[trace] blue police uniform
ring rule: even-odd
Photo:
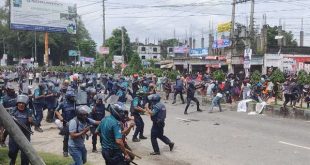
[[[58,111],[62,110],[63,124],[64,127],[67,127],[67,122],[68,122],[76,116],[75,103],[73,102],[66,101],[59,104],[59,105],[56,110]],[[69,134],[65,134],[67,135],[64,135],[63,148],[63,152],[69,153],[68,152],[68,146]]]
[[[184,101],[183,94],[184,93],[182,93],[184,88],[183,81],[181,79],[177,79],[176,82],[175,90],[174,95],[174,99],[173,103],[177,102],[176,101],[176,97],[179,93],[183,104],[186,103]]]
[[[144,129],[144,124],[143,119],[142,119],[140,114],[136,109],[136,108],[141,107],[142,107],[141,101],[139,97],[136,97],[132,100],[130,110],[131,111],[131,115],[134,116],[134,121],[136,125],[136,127],[133,137],[133,139],[137,138],[138,134],[139,134],[140,137],[143,137]]]
[[[37,122],[36,124],[38,127],[41,126],[41,122],[43,118],[43,109],[45,105],[46,101],[45,103],[45,98],[40,98],[38,99],[34,98],[33,105],[35,112],[35,117]],[[40,96],[45,95],[46,91],[44,90],[40,90],[42,89],[38,88],[36,89],[35,89],[34,93],[34,97],[36,97]]]
[[[99,132],[101,138],[102,138],[101,142],[102,148],[102,155],[105,160],[106,164],[107,165],[124,165],[126,164],[125,159],[123,155],[121,150],[114,140],[118,139],[122,139],[121,126],[121,125],[114,116],[110,115],[110,116],[104,118],[100,124],[97,129],[97,132]]]
[[[20,111],[15,107],[10,115],[16,118],[20,123],[24,125],[30,130],[31,130],[31,127],[28,119],[30,118],[28,117],[32,117],[32,112],[31,110],[27,108],[23,111]],[[10,164],[14,165],[20,148],[18,145],[10,135],[9,140],[9,151],[8,156],[9,156],[11,160]],[[29,164],[29,160],[25,153],[23,152],[21,152],[21,165],[27,165]],[[30,141],[30,132],[21,127],[21,129],[24,134],[29,141]]]
[[[46,118],[47,121],[50,122],[53,120],[54,109],[56,108],[57,104],[57,93],[55,89],[49,89],[48,91],[48,95],[50,94],[54,94],[54,96],[45,97],[47,98],[45,99],[48,111],[48,116]]]
[[[159,147],[158,145],[157,138],[158,138],[166,144],[169,145],[173,144],[172,143],[169,138],[167,138],[164,134],[164,130],[166,114],[166,109],[165,105],[160,102],[154,105],[153,106],[151,119],[153,122],[153,124],[151,130],[151,140],[153,149],[155,153],[160,153]]]
[[[15,107],[17,102],[16,101],[17,96],[16,94],[12,95],[6,95],[8,94],[4,95],[3,100],[3,104],[4,108],[11,108]]]
[[[95,104],[95,105],[91,114],[91,117],[93,120],[100,121],[105,117],[105,105],[103,104]],[[93,134],[92,139],[93,149],[96,150],[97,138],[97,134],[95,134],[95,131],[97,127],[91,127],[91,130]]]

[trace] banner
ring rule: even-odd
[[[91,63],[95,62],[95,59],[90,57],[80,57],[80,60],[78,61],[83,62],[87,62]]]
[[[194,56],[207,56],[208,54],[208,49],[206,48],[197,48],[193,49],[190,49],[190,54],[189,55],[193,57]]]
[[[99,53],[104,55],[109,54],[109,47],[102,47],[102,45],[99,49]]]
[[[124,59],[123,56],[119,56],[115,55],[113,57],[113,62],[116,63],[121,63],[119,64],[124,63]]]
[[[223,48],[231,46],[231,41],[228,39],[221,39],[214,41],[214,42],[212,46],[214,49],[221,48]]]
[[[59,1],[43,0],[10,0],[10,28],[16,30],[44,31],[45,32],[62,32],[72,34],[76,34],[77,26],[76,20],[77,10],[76,5],[71,4],[67,4]]]
[[[183,46],[181,47],[174,47],[173,50],[174,53],[185,54],[183,53],[188,53],[189,49],[187,46]]]
[[[218,24],[217,30],[219,33],[223,32],[227,32],[231,30],[231,22],[226,22],[228,23]]]

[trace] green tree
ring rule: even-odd
[[[118,28],[113,30],[112,35],[108,40],[107,38],[106,45],[104,46],[108,46],[110,51],[110,52],[109,56],[113,58],[114,55],[123,55],[124,57],[125,63],[128,63],[130,60],[133,53],[133,51],[130,43],[130,39],[128,35],[127,31],[125,27],[121,27],[120,29]],[[123,48],[124,46],[124,50],[122,53],[122,34],[123,32],[124,43]]]
[[[304,70],[301,70],[298,72],[297,79],[298,84],[304,85],[309,84],[309,77],[308,73]]]
[[[136,53],[135,52],[132,56],[132,57],[129,63],[129,67],[134,70],[137,71],[144,69],[143,68],[142,63],[138,54]]]
[[[165,59],[166,57],[167,59],[167,52],[168,52],[167,48],[170,47],[178,46],[180,44],[178,40],[176,39],[169,39],[161,41],[159,45],[160,45],[161,49],[161,57]]]
[[[276,36],[278,36],[279,27],[277,26],[272,27],[268,25],[267,28],[267,46],[277,46],[278,44],[278,40],[275,39]],[[283,30],[282,29],[282,33],[286,41],[286,45],[289,46],[297,47],[295,46],[297,46],[297,42],[295,38],[294,40],[294,36],[292,32],[291,31],[287,32]]]
[[[257,70],[256,70],[251,74],[250,79],[251,84],[255,84],[259,82],[260,82],[261,78],[261,73]]]
[[[213,72],[213,74],[212,74],[214,79],[221,82],[225,80],[225,73],[221,70],[215,70],[217,71]]]
[[[276,82],[280,83],[283,83],[285,81],[285,77],[283,72],[279,69],[278,68],[274,71],[273,72],[271,76],[270,75],[270,80],[274,83],[278,83]]]

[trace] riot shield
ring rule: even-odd
[[[87,105],[87,93],[84,91],[80,91],[76,93],[76,105]]]

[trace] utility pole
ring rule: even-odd
[[[234,48],[235,50],[234,43],[234,32],[235,18],[236,2],[236,0],[233,0],[232,7],[232,13],[231,30],[230,34],[231,44],[231,53],[229,57],[227,58],[228,60],[228,71],[229,73],[233,73],[234,71],[232,65],[232,58],[234,55]]]
[[[103,0],[103,47],[105,44],[105,0]]]
[[[124,62],[128,60],[127,59],[125,56],[124,52],[125,48],[124,41],[124,34],[123,27],[121,27],[121,43],[122,41],[121,45],[122,43],[121,48],[121,53],[124,59]]]
[[[35,51],[34,49],[35,54],[34,58],[34,62],[37,62],[37,41],[36,30],[34,34],[35,34]]]
[[[6,51],[5,48],[6,50],[5,45],[5,39],[3,37],[3,46],[4,54],[6,54]]]

